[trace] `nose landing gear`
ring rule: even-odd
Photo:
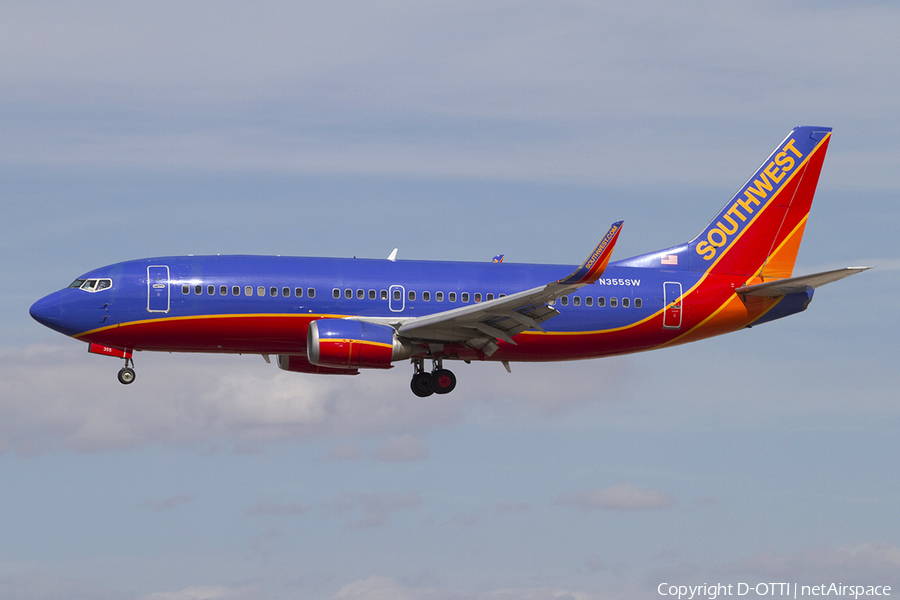
[[[136,378],[135,370],[133,368],[134,364],[132,358],[125,358],[125,366],[120,369],[117,376],[119,382],[125,385],[131,384]]]
[[[412,361],[415,371],[410,384],[411,389],[416,396],[421,397],[426,397],[432,395],[433,393],[444,394],[451,392],[455,387],[457,382],[455,375],[449,370],[442,368],[442,358],[432,359],[433,367],[430,373],[424,370],[424,358],[414,358]]]

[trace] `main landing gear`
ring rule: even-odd
[[[433,367],[430,373],[425,371],[423,358],[412,359],[415,371],[410,384],[411,389],[416,396],[421,397],[427,397],[434,393],[441,394],[445,394],[450,392],[455,388],[457,380],[454,374],[449,370],[442,368],[442,358],[432,359]]]
[[[119,370],[117,377],[119,382],[125,385],[131,384],[136,378],[135,370],[133,368],[134,364],[132,358],[125,358],[125,366]]]

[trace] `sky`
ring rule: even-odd
[[[659,598],[658,586],[757,583],[900,585],[900,465],[896,296],[900,258],[894,227],[900,216],[900,7],[888,2],[471,2],[4,2],[0,5],[0,267],[5,284],[0,296],[0,599],[228,600],[298,598],[320,600],[599,600]],[[149,256],[228,253],[382,258],[399,247],[399,258],[484,261],[502,252],[509,262],[578,264],[615,220],[625,219],[614,260],[691,240],[797,124],[835,128],[794,273],[870,264],[876,269],[819,289],[808,310],[791,318],[685,346],[637,355],[571,363],[455,365],[459,383],[452,395],[419,399],[408,391],[409,365],[343,378],[282,372],[259,357],[139,353],[136,383],[122,387],[114,377],[121,364],[37,324],[27,315],[30,304],[96,266]]]

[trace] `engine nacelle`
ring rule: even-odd
[[[321,319],[309,323],[307,338],[307,354],[309,362],[314,365],[332,368],[392,368],[391,362],[408,358],[411,354],[411,344],[400,339],[393,327],[346,319]]]
[[[280,369],[294,372],[339,375],[356,375],[360,373],[357,368],[332,368],[314,365],[309,362],[306,356],[302,355],[277,355],[277,364]]]

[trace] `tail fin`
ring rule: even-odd
[[[689,245],[690,264],[698,271],[745,275],[755,282],[787,278],[791,276],[831,133],[831,127],[796,127],[783,141],[750,179],[702,232]]]

